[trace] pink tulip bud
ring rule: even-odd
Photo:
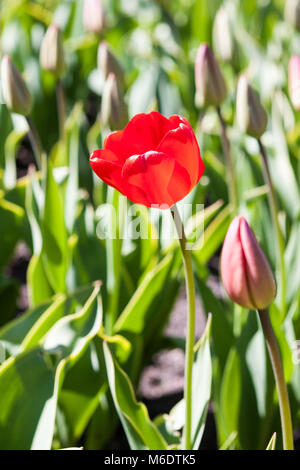
[[[8,55],[6,55],[2,58],[1,65],[1,71],[2,93],[4,101],[8,109],[13,112],[26,116],[30,113],[32,106],[32,98],[30,93],[24,80],[19,72]]]
[[[259,139],[265,131],[267,124],[267,114],[261,103],[258,95],[251,86],[246,75],[242,74],[238,80],[236,100],[236,116],[238,124],[241,130],[251,136]]]
[[[210,47],[206,44],[203,44],[199,47],[195,64],[195,78],[196,94],[195,101],[197,106],[202,107],[206,107],[211,105],[216,106],[220,105],[223,100],[225,99],[227,92],[226,84],[218,64]]]
[[[101,112],[101,116],[103,125],[106,126],[112,130],[116,130],[122,128],[127,124],[128,118],[128,112],[126,104],[124,100],[123,92],[117,81],[116,76],[112,73],[110,73],[106,81],[104,86],[102,95]]]
[[[268,262],[253,232],[244,217],[236,216],[229,227],[222,249],[220,267],[222,280],[225,288],[230,298],[235,302],[243,307],[251,309],[263,309],[269,306],[272,302],[276,294],[276,285],[274,277]]]
[[[300,56],[294,55],[290,58],[288,72],[289,90],[290,98],[293,105],[296,110],[300,110]]]
[[[124,74],[120,64],[115,56],[112,52],[107,42],[104,39],[99,45],[97,55],[97,61],[98,67],[103,73],[106,80],[111,72],[116,76],[117,81],[122,85],[124,81]]]
[[[229,62],[233,60],[235,49],[235,45],[229,16],[226,9],[222,6],[216,13],[213,25],[213,46],[216,53],[217,57],[225,61]]]
[[[62,37],[60,29],[56,24],[52,23],[48,28],[42,42],[40,50],[40,62],[43,69],[48,71],[60,79],[65,69],[65,63],[63,45]]]
[[[88,32],[96,34],[100,34],[103,30],[105,26],[105,14],[103,6],[101,0],[85,0],[83,7],[83,22],[85,30]]]
[[[299,31],[300,29],[300,0],[286,0],[285,7],[285,19],[293,26]]]

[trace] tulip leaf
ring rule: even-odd
[[[196,261],[201,264],[205,264],[213,255],[218,249],[222,243],[224,239],[231,220],[231,210],[230,206],[226,206],[226,207],[222,209],[214,219],[213,219],[204,232],[204,236],[200,240],[194,244],[192,254]]]
[[[98,406],[100,397],[107,389],[106,377],[104,363],[100,362],[94,342],[90,342],[87,348],[79,359],[66,373],[61,391],[59,395],[59,404],[61,412],[63,413],[68,433],[67,444],[75,444],[83,433],[95,411]]]
[[[239,414],[241,394],[241,387],[240,364],[238,353],[235,349],[231,349],[227,359],[221,385],[220,396],[220,407],[219,411],[222,425],[219,430],[224,432],[222,441],[226,440],[231,433],[239,430]]]
[[[27,132],[27,129],[23,130],[12,130],[7,137],[5,143],[5,169],[3,179],[6,188],[12,188],[15,186],[17,177],[16,160],[16,156],[20,143],[24,136]]]
[[[53,437],[58,394],[68,367],[76,363],[100,328],[102,315],[98,297],[99,291],[98,285],[80,312],[70,315],[59,320],[50,330],[42,347],[36,347],[6,360],[0,368],[0,394],[7,406],[0,408],[0,449],[50,449]],[[9,428],[10,432],[3,432]],[[57,362],[58,353],[60,357]],[[67,340],[68,344],[64,344]]]
[[[43,449],[49,449],[51,444],[54,424],[54,400],[55,374],[42,350],[38,348],[7,360],[0,368],[0,386],[1,400],[7,405],[0,408],[0,448],[5,450],[32,449],[38,448]],[[48,433],[46,430],[46,422],[47,423]]]
[[[213,312],[211,330],[212,333],[213,347],[215,354],[220,362],[221,370],[224,369],[227,356],[232,346],[234,339],[231,322],[224,308],[224,306],[221,302],[212,292],[203,280],[196,276],[196,280],[198,289],[205,312]]]
[[[2,344],[5,348],[7,355],[11,356],[15,356],[22,351],[22,343],[24,339],[31,329],[39,319],[52,305],[51,300],[28,311],[21,316],[2,327],[0,331],[0,340]]]
[[[67,254],[67,237],[64,217],[63,202],[59,187],[54,178],[50,161],[48,161],[45,185],[45,204],[43,213],[42,226],[43,244],[42,253],[42,257],[46,273],[50,283],[55,292],[65,292],[66,288]]]
[[[167,444],[156,426],[149,418],[147,409],[143,403],[138,403],[135,398],[132,385],[128,377],[114,359],[107,344],[103,344],[107,375],[110,389],[117,412],[121,421],[131,449],[138,450],[146,449],[153,450],[163,450],[167,449]]]
[[[266,448],[266,450],[275,450],[276,446],[276,442],[277,436],[276,432],[274,432]]]
[[[13,254],[14,249],[18,240],[19,240],[21,227],[24,215],[24,211],[21,207],[6,200],[0,197],[0,237],[1,241],[0,260],[0,270],[4,268]]]
[[[267,383],[267,368],[266,359],[265,342],[263,333],[261,329],[259,329],[252,338],[249,343],[246,354],[246,360],[253,384],[255,391],[256,396],[258,413],[262,417],[266,415]]]
[[[0,120],[1,124],[0,129],[0,141],[4,143],[6,139],[10,132],[12,128],[12,122],[11,115],[7,108],[5,104],[1,101],[0,104]],[[5,162],[5,150],[3,145],[1,145],[0,148],[0,168],[4,168]]]
[[[180,445],[181,441],[179,432],[173,431],[170,425],[170,420],[169,415],[163,414],[165,415],[159,415],[154,419],[154,423],[157,427],[170,448],[170,446],[176,446],[177,449]]]
[[[61,318],[65,315],[65,310],[66,296],[61,294],[62,295],[58,295],[51,305],[37,320],[29,332],[25,337],[23,341],[21,346],[23,351],[30,349],[39,344],[40,342],[48,332],[53,325]]]
[[[118,420],[118,416],[115,410],[113,402],[110,395],[109,391],[106,393],[100,394],[99,399],[98,406],[92,417],[89,425],[86,432],[86,439],[84,445],[85,449],[90,450],[96,450],[104,448],[105,445],[110,439],[113,435],[119,423]]]
[[[280,92],[277,92],[272,102],[272,124],[273,130],[272,134],[273,150],[274,154],[273,155],[269,152],[268,156],[270,169],[274,184],[280,196],[286,212],[293,218],[299,215],[300,207],[300,196],[299,185],[297,182],[290,159],[284,131],[282,124],[282,119],[279,112],[280,106]]]
[[[29,295],[30,305],[35,306],[46,301],[51,298],[54,292],[49,282],[45,269],[41,254],[33,254],[30,260],[27,272],[28,291]]]
[[[146,275],[139,286],[136,291],[116,322],[115,327],[115,332],[128,331],[137,334],[142,332],[145,328],[151,304],[162,290],[163,287],[172,266],[173,256],[168,255],[150,271]]]
[[[192,405],[192,439],[193,449],[198,450],[203,435],[211,392],[212,374],[212,363],[210,349],[211,321],[213,316],[209,315],[204,333],[196,346],[198,348],[193,366]]]

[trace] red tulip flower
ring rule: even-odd
[[[222,250],[220,267],[222,280],[225,288],[230,298],[238,304],[246,308],[253,309],[262,309],[268,307],[272,302],[276,294],[276,285],[274,277],[268,262],[253,232],[244,217],[238,216],[233,219],[226,235]]]
[[[141,113],[132,118],[124,129],[111,133],[105,140],[103,149],[95,150],[90,157],[90,163],[93,170],[103,181],[112,186],[125,195],[132,201],[150,207],[154,205],[162,205],[164,209],[170,207],[187,195],[198,182],[204,171],[204,164],[201,158],[199,147],[192,128],[187,120],[178,115],[174,115],[167,119],[158,112],[152,112],[148,114]]]

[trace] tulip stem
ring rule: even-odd
[[[171,210],[172,215],[177,231],[182,254],[185,274],[187,299],[188,306],[187,329],[185,352],[185,386],[184,390],[185,408],[185,423],[183,436],[184,438],[184,450],[192,450],[191,428],[192,422],[192,372],[194,357],[195,327],[195,287],[193,274],[192,263],[190,252],[187,248],[187,242],[182,221],[176,205],[174,205]]]
[[[229,190],[229,199],[231,204],[233,208],[234,214],[235,215],[237,214],[238,206],[238,201],[234,169],[231,155],[230,146],[229,140],[227,136],[227,127],[222,114],[220,107],[218,105],[217,110],[221,128],[221,138],[223,150],[225,158],[227,174],[227,179]]]
[[[264,176],[266,183],[268,187],[268,194],[270,209],[276,236],[278,256],[279,260],[279,265],[281,281],[280,288],[281,286],[281,302],[283,314],[284,316],[286,312],[286,306],[285,302],[286,294],[286,278],[284,256],[284,241],[281,229],[279,224],[278,211],[278,206],[269,168],[267,156],[265,148],[260,139],[257,138],[259,146],[262,159],[263,168]]]
[[[27,115],[26,119],[29,127],[29,132],[28,134],[32,148],[35,158],[36,164],[38,169],[41,169],[42,155],[43,151],[41,142],[37,131],[33,121],[31,117]]]
[[[63,141],[65,136],[65,103],[64,92],[63,88],[62,81],[59,79],[56,84],[57,109],[58,112],[59,130],[60,139]]]
[[[284,450],[293,450],[293,432],[290,409],[288,393],[284,375],[283,367],[279,348],[269,316],[267,309],[258,310],[258,312],[268,349],[273,371],[278,394],[283,440],[283,444]]]

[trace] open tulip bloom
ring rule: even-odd
[[[118,190],[132,201],[149,207],[154,206],[164,209],[173,207],[172,213],[179,237],[185,271],[188,306],[188,318],[186,348],[185,391],[185,410],[184,449],[192,449],[191,434],[192,412],[192,370],[194,353],[195,325],[195,291],[192,264],[190,254],[186,247],[186,240],[180,218],[175,204],[182,199],[195,187],[204,171],[204,164],[201,158],[199,147],[192,128],[186,119],[177,115],[173,115],[168,119],[156,111],[148,114],[141,113],[132,118],[124,129],[111,133],[104,142],[104,149],[95,150],[90,157],[90,163],[93,170],[104,182]]]
[[[182,199],[191,191],[198,182],[204,170],[204,164],[201,158],[199,147],[193,131],[188,121],[180,116],[174,115],[168,119],[157,112],[152,112],[148,114],[141,113],[132,118],[124,129],[111,133],[104,142],[104,149],[95,150],[90,157],[90,163],[93,170],[101,179],[118,190],[132,201],[150,207],[159,205],[163,208],[169,208]]]

